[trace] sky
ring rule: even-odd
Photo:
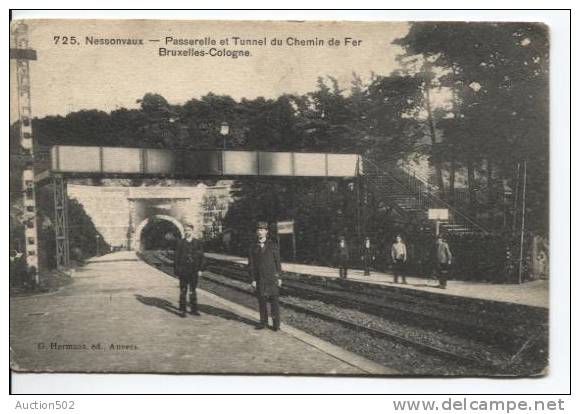
[[[338,79],[342,87],[348,88],[354,71],[365,79],[373,72],[382,75],[387,75],[399,66],[395,57],[403,51],[390,43],[395,39],[404,36],[408,30],[408,24],[403,22],[279,22],[223,21],[83,20],[28,20],[30,47],[36,50],[38,59],[31,63],[31,88],[33,116],[62,115],[84,109],[96,109],[108,112],[122,107],[133,108],[138,106],[136,101],[149,92],[162,94],[171,104],[181,104],[192,98],[198,98],[208,93],[231,95],[235,99],[259,97],[273,98],[285,93],[304,93],[315,89],[317,77],[329,75]],[[215,49],[247,50],[252,56],[235,59],[229,57],[209,57],[159,56],[159,48],[186,50],[191,48],[208,52],[212,45],[166,45],[166,37],[192,40],[210,38],[216,41]],[[143,39],[143,46],[99,46],[86,44],[86,37],[102,39]],[[266,38],[266,46],[233,46],[233,37],[260,40]],[[287,38],[302,40],[315,39],[323,40],[324,46],[310,47],[287,44]],[[75,36],[78,44],[62,44],[65,37]],[[340,39],[340,46],[329,46],[329,38]],[[271,46],[273,38],[281,40],[283,46]],[[16,107],[12,104],[11,119],[16,120]],[[343,43],[347,37],[360,42]],[[221,47],[219,42],[227,39],[229,44]],[[14,94],[14,75],[10,91]]]

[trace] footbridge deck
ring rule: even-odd
[[[194,178],[206,176],[268,176],[313,177],[355,177],[361,173],[362,165],[359,154],[351,154],[291,152],[242,151],[236,150],[180,150],[137,148],[81,146],[67,146],[57,145],[50,148],[50,164],[49,169],[40,174],[37,179],[47,178],[52,174],[60,174],[74,176],[126,176],[153,177],[166,176],[188,178]]]

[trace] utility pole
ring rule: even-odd
[[[356,165],[356,199],[357,197],[356,206],[356,216],[357,224],[356,222],[357,240],[358,244],[361,245],[364,239],[367,235],[366,222],[366,212],[368,200],[368,192],[362,162],[362,158],[358,157]]]
[[[521,165],[518,161],[517,167],[516,178],[516,187],[513,198],[512,221],[512,239],[516,240],[515,239],[517,226],[518,214],[518,202],[520,194],[520,173]]]
[[[522,196],[521,219],[520,242],[519,268],[518,275],[518,283],[522,284],[522,278],[524,245],[525,222],[526,206],[526,193],[527,171],[527,161],[524,161],[523,166],[523,175]]]
[[[360,179],[359,168],[359,161],[357,158],[356,169],[355,184],[356,198],[355,219],[356,243],[357,247],[361,241],[362,226],[361,221],[362,216],[361,211],[361,186],[362,180]]]
[[[25,165],[22,175],[23,195],[25,214],[24,212],[25,234],[25,253],[28,272],[33,275],[35,285],[39,284],[38,263],[38,247],[37,214],[34,167],[34,152],[32,126],[32,117],[30,87],[30,74],[29,61],[36,60],[36,51],[29,48],[28,33],[28,26],[20,20],[12,26],[12,35],[13,45],[10,49],[10,59],[14,59],[16,63],[17,97],[17,102],[20,130],[20,143],[24,153]]]

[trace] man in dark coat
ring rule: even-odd
[[[365,238],[361,247],[361,261],[363,265],[364,273],[365,276],[370,276],[370,271],[373,265],[376,258],[375,253],[375,249],[371,242],[369,237],[365,237]]]
[[[279,300],[278,300],[281,283],[281,266],[279,248],[277,244],[268,238],[268,224],[264,222],[259,222],[256,229],[257,237],[256,242],[252,243],[249,249],[248,262],[249,275],[252,281],[252,285],[255,289],[259,304],[260,316],[260,323],[255,329],[263,329],[268,326],[268,309],[267,304],[270,303],[271,312],[273,323],[272,329],[277,332],[280,327]]]
[[[177,242],[174,264],[175,273],[179,278],[180,293],[179,304],[182,318],[186,316],[186,297],[189,288],[189,299],[190,311],[192,315],[199,315],[196,290],[198,283],[198,279],[204,269],[204,255],[203,246],[201,241],[193,237],[194,225],[188,224],[184,227],[185,237]]]
[[[339,242],[336,253],[336,260],[339,270],[339,277],[342,279],[346,279],[347,277],[348,268],[350,263],[350,254],[349,249],[344,236],[339,236]]]
[[[433,252],[434,264],[434,271],[439,281],[438,287],[442,289],[446,289],[447,285],[447,280],[449,276],[449,269],[451,265],[452,261],[452,254],[448,244],[440,233],[436,238],[435,248]]]

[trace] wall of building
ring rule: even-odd
[[[136,230],[143,221],[153,216],[171,216],[183,224],[190,223],[194,225],[196,236],[201,238],[210,235],[214,238],[221,230],[221,220],[225,215],[231,201],[230,192],[231,182],[222,182],[214,186],[208,186],[202,183],[192,186],[142,186],[138,187],[120,186],[98,186],[79,184],[68,184],[68,198],[76,199],[83,207],[86,213],[91,219],[105,242],[114,248],[135,249],[138,245]]]

